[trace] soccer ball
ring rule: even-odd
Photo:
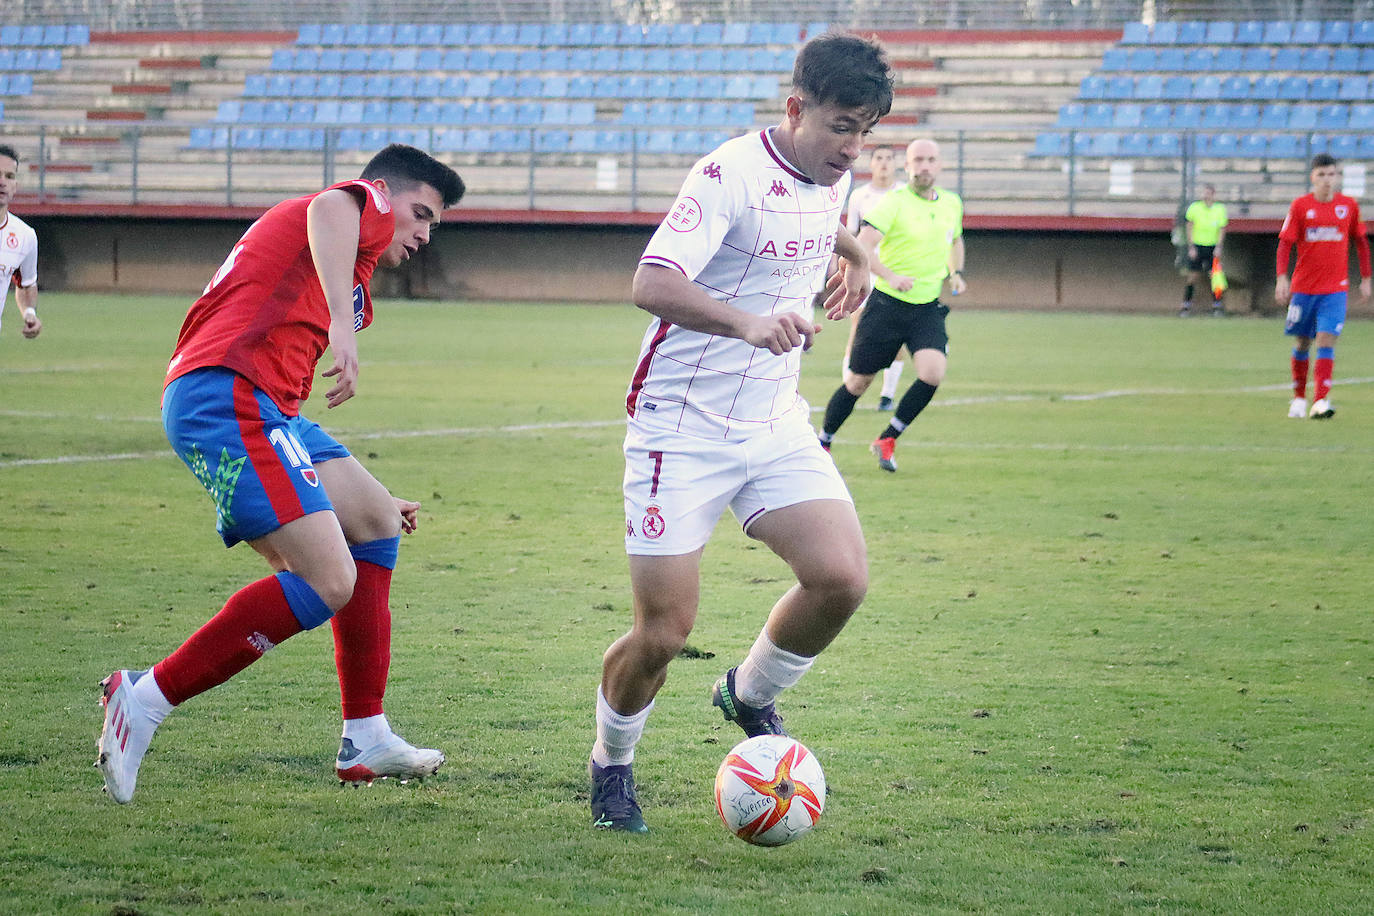
[[[763,846],[781,846],[797,840],[812,829],[823,811],[826,792],[824,773],[815,756],[798,741],[785,736],[763,735],[747,739],[734,747],[721,764],[715,780],[716,809],[727,829],[746,843]]]

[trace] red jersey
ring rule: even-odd
[[[1366,228],[1361,219],[1357,202],[1349,196],[1337,193],[1331,201],[1323,203],[1310,193],[1293,201],[1279,235],[1277,258],[1277,275],[1287,274],[1291,246],[1297,244],[1297,263],[1291,282],[1292,292],[1315,295],[1349,291],[1349,243],[1354,238],[1362,277],[1370,276],[1370,249]]]
[[[240,374],[270,396],[286,415],[296,415],[311,391],[315,368],[327,347],[330,315],[307,240],[306,210],[319,192],[275,205],[249,227],[190,310],[181,328],[164,384],[200,367],[221,366]],[[369,286],[378,259],[394,238],[395,217],[387,197],[372,183],[358,178],[330,186],[354,192],[362,202],[357,258],[354,269],[353,308],[355,331],[371,324],[373,314]]]

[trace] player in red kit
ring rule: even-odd
[[[144,754],[158,725],[173,707],[231,678],[281,641],[330,620],[345,721],[336,770],[341,781],[428,776],[445,760],[441,751],[414,747],[393,732],[381,708],[390,661],[389,591],[401,533],[414,531],[419,504],[394,497],[340,444],[299,412],[326,347],[332,350],[326,405],[336,407],[356,395],[359,369],[356,335],[374,320],[368,284],[376,266],[398,266],[428,241],[443,209],[457,203],[466,189],[455,171],[416,148],[393,144],[376,155],[358,178],[270,208],[240,239],[185,318],[168,370],[163,395],[163,425],[174,449],[209,493],[215,505],[218,530],[227,547],[244,540],[266,559],[275,573],[242,588],[178,649],[147,671],[117,670],[102,682],[105,717],[97,761],[109,795],[122,804],[131,800]]]
[[[1335,344],[1345,321],[1349,283],[1349,245],[1353,239],[1359,261],[1361,302],[1371,297],[1371,261],[1368,236],[1356,200],[1338,192],[1340,176],[1338,160],[1326,154],[1319,154],[1311,160],[1311,192],[1293,201],[1279,235],[1275,297],[1279,304],[1288,306],[1284,333],[1296,338],[1292,352],[1293,395],[1287,415],[1292,418],[1331,418],[1335,412],[1330,400]],[[1308,411],[1306,397],[1310,345],[1315,339],[1317,346],[1314,401]],[[1297,263],[1290,283],[1288,272],[1291,250],[1296,245]]]

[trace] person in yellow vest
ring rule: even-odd
[[[1178,317],[1186,317],[1191,314],[1192,300],[1195,286],[1203,277],[1211,272],[1215,261],[1220,264],[1228,217],[1225,205],[1216,201],[1216,190],[1213,184],[1205,184],[1202,199],[1191,203],[1185,214],[1188,246],[1188,265],[1187,283]],[[1212,315],[1217,316],[1224,314],[1222,298],[1213,290]]]

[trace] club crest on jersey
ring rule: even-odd
[[[19,241],[17,235],[11,231],[7,236],[6,245],[12,249],[17,249],[19,245]]]
[[[679,232],[688,232],[697,228],[701,224],[702,214],[700,205],[693,197],[682,197],[676,203],[665,219],[670,228]]]
[[[303,479],[313,488],[318,488],[319,482],[317,473],[313,467],[302,467],[299,471]]]
[[[666,526],[659,507],[651,505],[647,508],[641,524],[641,529],[644,536],[650,539],[657,539],[664,533]]]
[[[1348,208],[1344,205],[1338,205],[1333,209],[1338,219],[1345,219],[1348,215]]]
[[[364,296],[362,284],[357,284],[353,290],[353,300],[354,330],[359,331],[363,328],[364,320]]]
[[[836,186],[833,185],[828,188],[828,196],[830,201],[834,202],[838,200],[838,190]]]

